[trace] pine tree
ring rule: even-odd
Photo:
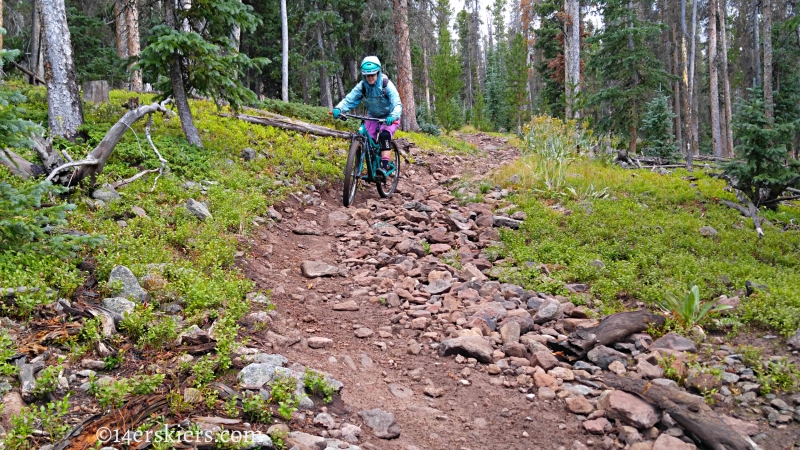
[[[563,56],[563,38],[559,39],[563,24],[558,15],[562,2],[555,0],[543,0],[534,7],[537,15],[541,18],[541,25],[536,31],[536,38],[534,46],[542,55],[541,62],[535,65],[537,72],[541,74],[543,83],[539,101],[539,108],[544,112],[556,117],[563,117],[565,112]]]
[[[646,104],[644,113],[642,119],[642,131],[646,140],[643,153],[647,155],[656,156],[670,161],[675,155],[676,147],[671,130],[671,124],[675,116],[668,105],[668,96],[664,93],[660,91],[651,101]]]
[[[516,33],[511,40],[511,43],[506,61],[507,62],[506,95],[507,102],[518,130],[521,130],[523,120],[530,114],[524,109],[527,103],[526,92],[529,74],[527,60],[527,43],[521,33]]]
[[[586,41],[595,46],[593,55],[589,60],[590,69],[598,74],[602,88],[595,94],[589,98],[589,105],[597,108],[599,129],[629,137],[629,150],[632,154],[636,149],[637,131],[639,127],[643,106],[660,86],[668,86],[671,78],[654,54],[648,44],[660,36],[662,26],[639,19],[629,0],[605,0],[600,2],[604,19],[604,28]]]
[[[433,80],[435,100],[435,115],[440,125],[448,132],[463,125],[463,116],[460,95],[463,85],[461,78],[461,58],[454,52],[450,32],[448,26],[450,11],[448,0],[439,0],[438,11],[444,17],[443,24],[439,29],[438,52],[434,59],[433,69],[431,76]]]

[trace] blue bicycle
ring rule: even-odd
[[[381,120],[368,117],[342,113],[339,117],[343,120],[350,118],[362,120],[357,134],[352,134],[350,147],[344,175],[343,200],[343,205],[347,207],[353,204],[360,180],[376,184],[378,193],[383,199],[392,195],[396,189],[400,176],[400,151],[394,142],[390,140],[390,148],[391,152],[388,171],[380,168],[380,146],[369,134],[365,125],[365,121],[383,122]],[[364,151],[366,147],[368,151]]]

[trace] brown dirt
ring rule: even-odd
[[[367,300],[367,296],[355,299],[361,307],[358,312],[341,312],[331,310],[337,294],[349,301],[351,292],[359,287],[350,276],[308,280],[301,275],[299,268],[303,260],[322,260],[335,265],[343,259],[336,251],[336,244],[347,238],[337,238],[327,221],[328,213],[337,210],[349,213],[358,208],[367,208],[374,202],[388,202],[397,205],[421,196],[415,187],[435,188],[439,179],[466,174],[487,174],[488,168],[513,159],[518,153],[502,141],[482,134],[467,139],[484,147],[489,144],[499,148],[471,156],[415,155],[425,163],[403,166],[403,175],[397,191],[390,199],[380,199],[373,185],[361,187],[353,207],[341,207],[341,185],[333,186],[321,194],[321,205],[305,207],[291,200],[275,208],[282,213],[287,206],[294,210],[293,217],[256,236],[250,244],[250,258],[242,262],[247,273],[261,289],[286,292],[272,295],[280,319],[273,328],[277,332],[304,338],[320,335],[334,340],[333,348],[322,350],[309,349],[304,339],[286,349],[275,348],[289,359],[330,373],[345,384],[341,398],[343,404],[334,409],[353,423],[360,424],[359,411],[376,407],[394,413],[402,431],[399,438],[389,441],[378,439],[365,426],[359,444],[362,448],[399,449],[521,449],[568,447],[577,439],[585,443],[599,438],[586,434],[575,416],[565,411],[563,402],[527,401],[524,391],[491,385],[484,365],[457,364],[452,356],[441,358],[429,347],[430,339],[418,339],[424,348],[419,355],[407,355],[405,329],[399,324],[391,328],[391,337],[381,338],[378,333],[382,327],[391,327],[390,317],[399,311]],[[295,235],[291,231],[294,225],[304,221],[316,221],[323,236]],[[390,392],[389,385],[394,383],[410,388],[414,394],[407,398],[398,398]],[[429,383],[444,390],[444,395],[435,399],[424,395],[423,390]],[[366,340],[354,337],[353,329],[366,326],[376,332]],[[268,260],[261,256],[269,243],[275,250]],[[415,380],[408,373],[417,368],[422,368],[422,378]],[[344,362],[349,358],[355,363],[350,367]],[[344,226],[341,231],[351,231],[354,227]],[[461,383],[462,378],[470,382],[466,386]],[[321,429],[308,430],[319,434]]]

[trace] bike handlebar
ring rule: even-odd
[[[358,120],[367,121],[382,122],[385,120],[381,119],[378,119],[370,117],[356,115],[352,114],[340,113],[340,120],[346,121],[349,118],[360,119]],[[396,119],[393,123],[396,123],[400,120]],[[332,115],[332,111],[329,111],[329,115]]]

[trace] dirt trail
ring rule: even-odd
[[[428,274],[405,266],[407,277],[385,264],[409,259],[397,247],[404,238],[447,241],[454,250],[442,253],[453,258],[456,251],[461,262],[483,259],[479,247],[483,234],[471,242],[449,231],[442,236],[445,215],[456,212],[468,217],[471,211],[459,205],[442,182],[451,182],[457,177],[481,177],[519,154],[503,140],[484,135],[464,136],[483,150],[472,156],[447,156],[418,151],[416,164],[402,166],[403,175],[396,193],[389,199],[380,199],[372,184],[360,189],[353,207],[341,207],[341,185],[333,186],[304,206],[294,198],[275,208],[284,217],[270,229],[259,234],[250,243],[252,257],[241,263],[260,289],[271,289],[278,318],[269,330],[291,339],[287,348],[265,329],[254,333],[254,338],[272,342],[275,350],[293,361],[327,371],[345,384],[340,400],[327,410],[339,420],[362,424],[357,412],[376,407],[394,413],[402,431],[398,439],[378,440],[365,425],[358,446],[369,449],[523,449],[569,447],[575,439],[592,440],[575,417],[564,410],[563,402],[525,399],[535,388],[502,386],[504,377],[489,376],[486,365],[438,355],[430,345],[447,337],[447,328],[454,328],[447,314],[435,314],[437,305],[413,303],[387,295],[406,282],[405,294],[424,295],[423,286],[416,279]],[[311,279],[300,274],[301,263],[312,259],[340,267],[338,276]],[[313,349],[308,346],[309,337],[331,338],[333,342],[329,348]],[[358,311],[335,311],[333,305],[352,300],[358,305]],[[407,209],[409,201],[431,206],[429,215]],[[312,425],[307,417],[307,431],[321,435],[322,429]],[[295,234],[303,229],[317,230],[321,235]],[[436,260],[430,256],[418,259],[436,267]],[[434,247],[436,254],[447,247]]]

